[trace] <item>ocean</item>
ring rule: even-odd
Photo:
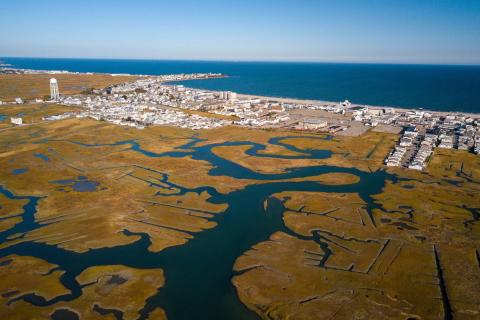
[[[425,65],[375,64],[261,62],[201,61],[139,60],[75,59],[46,58],[0,58],[5,63],[10,63],[13,67],[49,70],[65,70],[78,72],[122,73],[156,75],[180,73],[217,72],[228,75],[228,78],[190,81],[183,82],[186,86],[213,90],[228,90],[246,94],[329,101],[342,101],[347,99],[354,103],[372,105],[430,109],[428,110],[480,113],[480,66]]]

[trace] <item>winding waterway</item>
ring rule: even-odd
[[[173,152],[155,153],[142,149],[139,143],[133,140],[118,142],[110,145],[130,145],[129,149],[149,157],[183,157],[190,156],[194,159],[208,161],[212,166],[209,174],[215,176],[228,176],[233,178],[258,180],[256,184],[224,194],[217,191],[215,186],[206,186],[190,189],[170,182],[168,174],[157,172],[162,175],[162,185],[151,184],[162,195],[180,195],[190,192],[207,192],[211,196],[208,202],[229,204],[226,211],[210,219],[218,223],[216,227],[197,233],[184,245],[171,247],[157,253],[147,251],[151,242],[147,234],[124,231],[127,236],[139,235],[140,239],[131,244],[91,250],[81,253],[72,252],[53,245],[35,242],[21,242],[0,250],[0,258],[13,254],[36,257],[57,265],[59,270],[65,271],[59,279],[70,292],[48,300],[35,294],[28,294],[17,298],[39,306],[52,305],[60,301],[70,301],[82,295],[82,288],[75,279],[85,269],[94,266],[119,264],[135,268],[163,268],[167,282],[154,296],[150,297],[142,310],[140,319],[146,319],[151,311],[158,307],[164,308],[169,319],[259,319],[241,303],[231,282],[235,260],[257,243],[267,240],[273,233],[281,231],[303,239],[310,239],[317,242],[326,253],[318,266],[322,267],[329,254],[328,245],[317,232],[310,237],[304,237],[294,233],[284,225],[282,217],[285,210],[283,203],[271,195],[286,191],[306,191],[340,193],[357,193],[366,203],[368,213],[377,206],[370,196],[381,192],[386,180],[395,181],[395,177],[383,171],[365,172],[357,169],[331,166],[317,166],[290,168],[283,173],[269,174],[258,173],[214,154],[212,148],[223,146],[251,146],[246,152],[249,156],[294,159],[322,159],[330,157],[331,152],[324,150],[299,150],[284,141],[293,137],[272,138],[268,143],[282,146],[299,154],[295,155],[268,155],[260,152],[265,149],[264,145],[247,141],[218,143],[196,146],[202,140],[195,138]],[[24,207],[23,220],[11,229],[0,233],[0,243],[7,242],[12,235],[23,234],[43,226],[35,221],[36,205],[41,198],[15,195],[0,185],[0,192],[10,199],[27,199],[28,203]],[[342,185],[327,185],[312,181],[288,182],[284,179],[313,177],[320,174],[333,172],[354,174],[360,179],[357,183]],[[69,141],[87,148],[106,145],[88,144]],[[162,194],[166,184],[170,190],[178,190],[174,193]],[[121,312],[115,312],[116,318],[122,318]]]

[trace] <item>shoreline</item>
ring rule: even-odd
[[[258,99],[276,102],[279,102],[295,104],[316,105],[336,105],[342,102],[340,101],[336,102],[332,101],[294,98],[267,96],[240,93],[236,92],[238,100]],[[366,104],[361,104],[350,101],[352,107],[359,106],[366,107],[370,109],[393,109],[398,112],[425,112],[443,116],[450,115],[462,115],[474,118],[480,118],[480,112],[476,113],[456,111],[438,111],[425,108],[386,106],[378,106]],[[230,91],[228,90],[214,90],[190,87],[186,87],[187,89],[196,90],[202,90],[217,93],[224,91]],[[191,80],[181,80],[169,82],[165,82],[166,85],[175,85],[176,82],[209,80],[207,79],[193,79]],[[228,75],[223,78],[228,78]]]
[[[461,115],[473,118],[480,118],[480,112],[476,113],[457,111],[441,111],[420,107],[381,106],[358,103],[350,101],[352,107],[360,106],[372,109],[393,109],[398,112],[425,112],[442,116],[453,115]],[[270,96],[266,96],[242,93],[235,92],[239,100],[256,99],[294,104],[315,105],[336,105],[342,102],[340,101],[336,102],[332,101],[311,99],[294,98]],[[33,73],[62,74],[80,74],[93,75],[97,74],[101,75],[120,76],[133,76],[145,78],[157,78],[168,75],[152,75],[140,74],[118,73],[79,72],[75,72],[64,70],[39,70],[22,68],[0,67],[0,69],[10,69],[23,70]],[[209,80],[209,78],[205,79],[195,79],[173,80],[174,81],[165,80],[162,82],[166,85],[174,85],[178,82],[192,81]],[[194,90],[204,90],[210,92],[218,93],[224,91],[231,91],[229,90],[214,90],[190,87],[185,87]],[[214,78],[229,78],[230,76],[226,74],[221,74],[221,76]],[[175,75],[186,74],[184,73],[171,74]]]

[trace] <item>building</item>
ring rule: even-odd
[[[220,91],[218,94],[219,99],[228,100],[233,100],[237,99],[237,94],[235,92],[227,91]]]
[[[351,107],[351,102],[348,100],[343,101],[345,102],[340,103],[341,107],[345,108],[347,109]]]
[[[285,110],[284,106],[281,104],[274,104],[270,105],[269,109],[274,112],[284,112]]]
[[[237,94],[234,92],[229,92],[231,91],[227,92],[227,97],[230,101],[231,100],[237,99]]]
[[[10,119],[12,124],[18,125],[22,125],[23,123],[23,119],[20,117],[11,117],[11,119]]]
[[[182,85],[176,85],[174,88],[175,91],[178,92],[185,92],[186,90],[186,88]]]
[[[309,118],[308,119],[304,119],[301,123],[301,127],[302,125],[303,129],[312,130],[323,128],[324,128],[327,126],[327,122],[323,120],[319,119],[315,119]]]
[[[51,78],[50,81],[50,88],[51,100],[55,101],[59,100],[59,94],[58,83],[56,79],[55,78]]]

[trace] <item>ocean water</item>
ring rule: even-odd
[[[442,111],[458,111],[480,113],[480,66],[411,65],[377,64],[314,63],[261,62],[185,61],[143,60],[66,59],[8,58],[0,58],[0,60],[11,64],[15,67],[24,68],[86,72],[122,73],[155,75],[179,73],[216,72],[227,74],[229,78],[219,79],[187,81],[185,85],[192,87],[215,90],[229,90],[241,93],[258,95],[331,101],[342,101],[347,99],[355,103],[372,105],[420,108]]]

